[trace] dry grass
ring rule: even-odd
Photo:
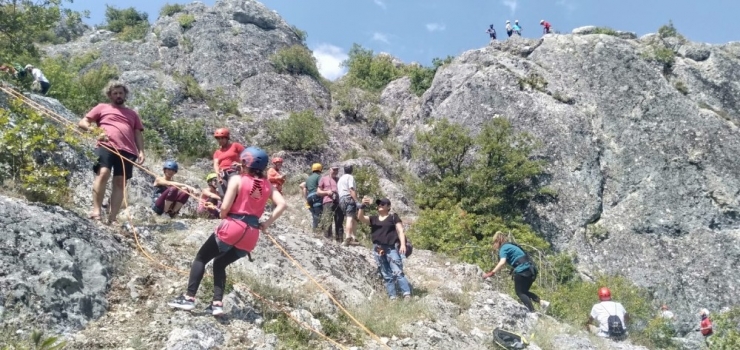
[[[399,299],[392,301],[381,296],[359,306],[350,311],[355,317],[359,321],[373,332],[380,336],[410,336],[402,331],[401,327],[406,324],[410,324],[417,321],[434,318],[428,307],[422,299],[403,300]]]

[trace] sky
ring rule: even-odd
[[[435,57],[457,56],[465,51],[486,46],[489,39],[485,31],[490,23],[497,29],[499,40],[506,40],[505,21],[518,19],[522,27],[524,37],[536,38],[541,36],[540,20],[544,19],[551,23],[554,30],[567,34],[574,28],[587,25],[605,26],[618,30],[635,32],[639,36],[657,31],[660,26],[672,20],[678,31],[690,40],[717,44],[740,40],[740,32],[737,28],[734,16],[740,13],[740,1],[732,0],[545,0],[261,0],[267,7],[276,11],[289,23],[308,33],[307,45],[314,52],[321,74],[328,79],[334,80],[347,72],[340,66],[354,42],[377,53],[386,52],[406,62],[417,62],[428,66]],[[152,23],[158,17],[159,11],[165,3],[187,3],[191,1],[129,0],[125,2],[107,2],[119,8],[133,6],[138,10],[147,12]],[[103,24],[106,2],[98,0],[75,0],[68,7],[77,10],[89,10],[92,14],[86,22],[90,24]],[[207,5],[213,5],[216,0],[202,0]]]

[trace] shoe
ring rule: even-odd
[[[219,305],[215,305],[212,303],[206,308],[206,312],[210,313],[214,316],[220,316],[224,314],[223,308],[223,304],[219,302]]]
[[[406,294],[405,296],[404,294],[404,301],[408,301],[411,300],[411,296],[410,294]]]
[[[177,297],[177,298],[167,304],[171,307],[176,308],[183,310],[190,311],[194,309],[195,307],[195,298],[190,298],[184,295],[181,295]]]
[[[550,302],[543,300],[540,301],[541,311],[543,313],[545,313],[550,305]]]

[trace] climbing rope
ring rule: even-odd
[[[262,233],[267,236],[280,251],[305,275],[325,293],[339,309],[343,311],[348,317],[369,335],[386,348],[391,349],[387,345],[382,342],[380,338],[360,322],[334,298],[334,296],[329,292],[295,259],[284,248],[270,233]],[[73,122],[22,94],[7,86],[0,85],[0,90],[11,96],[14,96],[32,108],[42,113],[79,134],[83,137],[87,136],[81,130],[77,129]],[[138,232],[134,225],[130,212],[127,210],[127,220],[132,229],[136,244],[138,248],[145,256],[149,260],[167,270],[174,271],[183,275],[188,276],[190,273],[167,265],[154,259],[141,245],[138,236]],[[327,336],[295,318],[283,309],[252,291],[248,289],[250,293],[259,299],[274,306],[300,325],[343,349],[347,348]],[[122,161],[126,161],[148,174],[157,177],[158,175],[142,165],[130,160],[122,155],[116,150],[99,143],[100,146],[117,155]],[[194,194],[186,191],[185,192],[199,202],[206,202]],[[123,202],[128,209],[128,203],[126,197],[126,187],[124,185]],[[124,179],[126,176],[124,166]]]

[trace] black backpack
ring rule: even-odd
[[[613,315],[609,313],[605,306],[602,305],[609,315],[607,320],[608,328],[608,334],[610,338],[616,338],[618,339],[624,337],[626,333],[624,326],[621,320],[617,315]],[[615,311],[616,313],[616,308]]]

